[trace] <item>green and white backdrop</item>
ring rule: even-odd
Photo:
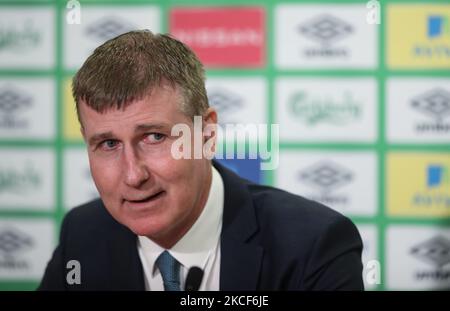
[[[97,196],[89,171],[85,148],[80,135],[70,91],[70,79],[93,49],[108,39],[126,31],[145,28],[157,32],[168,32],[191,46],[205,64],[207,71],[207,89],[211,104],[218,109],[222,126],[230,123],[279,124],[279,167],[270,171],[259,171],[260,160],[226,160],[225,164],[244,176],[261,183],[272,185],[322,202],[350,217],[357,224],[364,242],[364,276],[367,288],[372,290],[425,289],[450,289],[450,5],[448,1],[376,1],[336,0],[332,1],[220,0],[159,1],[141,0],[119,1],[0,1],[0,290],[31,290],[36,287],[58,239],[59,227],[64,214],[71,208]],[[249,148],[256,141],[240,142]],[[373,278],[377,271],[379,261],[379,279]]]

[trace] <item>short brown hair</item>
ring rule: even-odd
[[[81,124],[78,105],[80,100],[84,101],[88,106],[101,113],[112,108],[119,109],[123,108],[134,100],[141,99],[155,87],[166,81],[174,88],[181,87],[184,102],[180,108],[182,112],[191,117],[202,114],[208,107],[208,101],[205,88],[205,75],[203,65],[192,51],[186,45],[166,34],[154,34],[148,30],[141,30],[128,32],[110,40],[95,49],[92,55],[88,57],[73,79],[72,91],[76,104],[77,114]]]

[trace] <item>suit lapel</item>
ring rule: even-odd
[[[258,289],[258,283],[264,251],[262,247],[252,244],[251,241],[258,229],[253,203],[244,181],[234,174],[217,163],[213,162],[215,167],[220,173],[224,183],[225,192],[224,197],[224,208],[221,241],[220,290],[254,290]]]
[[[261,263],[263,255],[263,248],[243,243],[230,238],[223,237],[221,247],[221,256],[220,290],[228,291],[241,290],[253,291],[258,289],[258,283]]]

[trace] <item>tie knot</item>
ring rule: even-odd
[[[160,255],[156,261],[156,264],[162,276],[165,291],[180,291],[180,263],[167,251],[163,251]]]

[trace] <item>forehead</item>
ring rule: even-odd
[[[103,112],[99,112],[88,106],[84,101],[80,101],[79,110],[82,126],[85,132],[96,132],[104,130],[124,130],[129,127],[134,127],[140,123],[155,123],[172,125],[190,120],[185,114],[181,112],[180,106],[183,101],[183,97],[179,88],[174,88],[168,85],[164,85],[160,87],[156,87],[144,97],[129,103],[120,109],[112,108],[108,109]]]

